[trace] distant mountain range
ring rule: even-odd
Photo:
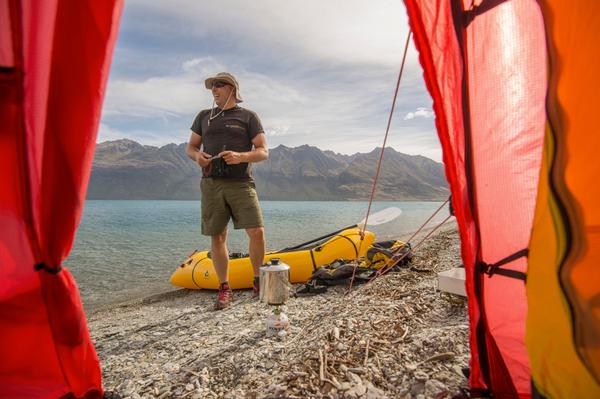
[[[292,148],[281,145],[271,149],[269,159],[253,166],[253,172],[260,198],[268,200],[364,200],[369,198],[381,149],[350,155],[337,154],[331,151],[324,151],[308,145]],[[124,139],[97,144],[87,196],[88,199],[199,199],[200,168],[185,154],[186,144],[171,144],[160,147],[146,146],[130,140]],[[422,156],[407,155],[386,147],[376,195],[377,200],[445,200],[449,194],[442,164]]]

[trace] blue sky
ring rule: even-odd
[[[190,134],[189,127],[196,113],[211,106],[213,98],[203,85],[204,78],[220,71],[230,71],[238,78],[245,101],[240,105],[258,112],[266,132],[269,148],[281,144],[291,147],[307,144],[340,153],[368,152],[382,144],[408,29],[405,9],[401,1],[303,0],[261,0],[253,2],[238,0],[210,1],[188,0],[126,0],[104,105],[98,141],[128,138],[146,145],[159,146],[187,141]],[[435,129],[430,97],[425,88],[415,48],[411,41],[388,144],[399,152],[424,155],[440,162],[441,152]]]

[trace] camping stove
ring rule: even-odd
[[[275,257],[268,263],[260,267],[260,301],[269,305],[276,307],[268,312],[266,321],[267,331],[267,336],[277,335],[283,338],[289,325],[288,317],[281,311],[280,306],[285,304],[289,296],[289,273],[290,267]]]

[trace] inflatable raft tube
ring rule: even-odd
[[[317,268],[341,258],[351,260],[364,256],[375,239],[374,233],[366,231],[362,241],[359,228],[352,228],[343,231],[325,240],[300,248],[266,253],[265,262],[273,258],[278,258],[284,263],[290,266],[290,282],[295,283],[306,282]],[[171,283],[176,286],[192,289],[218,289],[219,282],[217,277],[208,251],[196,251],[174,271],[170,279]],[[252,288],[254,274],[249,257],[242,257],[238,258],[230,258],[229,267],[229,282],[232,289]]]

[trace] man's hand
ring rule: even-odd
[[[230,151],[224,151],[220,153],[219,152],[218,156],[221,156],[225,161],[228,165],[241,164],[239,163],[245,162],[243,154],[238,152]]]
[[[206,153],[202,151],[197,151],[195,154],[196,162],[200,167],[205,168],[210,164],[211,157],[210,154]]]

